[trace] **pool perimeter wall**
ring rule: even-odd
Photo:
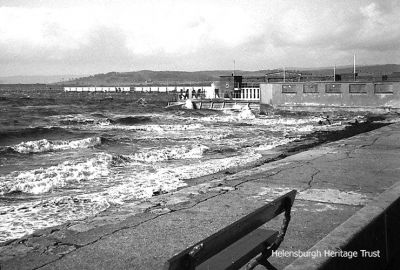
[[[336,109],[391,111],[400,111],[400,82],[381,82],[377,83],[369,82],[296,82],[264,83],[260,84],[260,102],[261,110],[266,110],[273,108],[288,110],[338,110]]]

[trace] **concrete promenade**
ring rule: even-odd
[[[113,208],[93,218],[39,231],[30,236],[0,246],[0,269],[162,269],[164,262],[175,253],[217,231],[283,193],[295,189],[299,191],[292,209],[292,217],[287,234],[279,250],[288,251],[306,251],[400,179],[400,122],[373,131],[324,145],[272,162],[234,174],[211,177],[207,183],[198,183],[170,194],[159,195],[139,205],[133,203]],[[276,268],[281,269],[296,260],[293,256],[275,256],[269,260]],[[278,229],[282,221],[281,216],[266,225]],[[278,156],[282,153],[270,151],[271,158]]]

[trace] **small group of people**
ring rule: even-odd
[[[189,99],[189,89],[187,89],[185,93],[182,89],[179,96],[180,101],[181,100],[184,100]],[[200,89],[196,92],[197,91],[193,89],[192,91],[192,95],[191,97],[195,99],[200,98],[202,93],[201,94],[201,89]]]

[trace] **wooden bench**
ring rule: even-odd
[[[167,261],[164,267],[165,270],[191,270],[196,269],[205,270],[238,269],[247,264],[246,269],[252,269],[259,264],[269,269],[276,269],[266,260],[271,256],[272,252],[277,249],[284,238],[290,219],[291,208],[297,191],[293,190],[258,209],[203,240],[175,255]],[[259,227],[284,212],[283,224],[279,230],[269,230]]]

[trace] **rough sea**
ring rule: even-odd
[[[2,98],[0,102],[0,242],[20,237],[36,230],[95,215],[113,205],[121,205],[128,201],[143,200],[184,187],[194,178],[211,174],[261,159],[263,151],[289,143],[324,127],[318,124],[320,117],[308,116],[261,115],[246,108],[226,111],[192,110],[168,110],[158,105],[139,105],[120,101],[60,103],[18,98]]]

